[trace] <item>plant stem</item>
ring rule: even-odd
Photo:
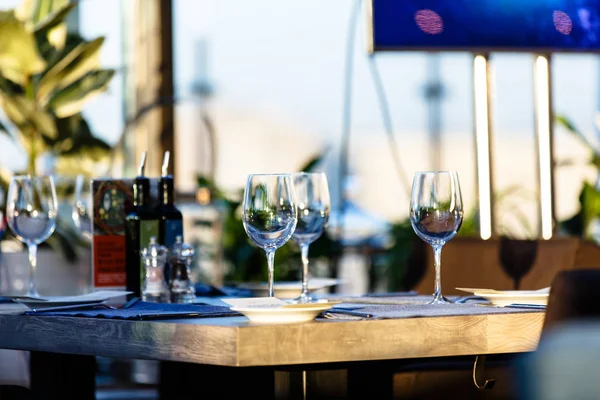
[[[37,143],[37,135],[35,130],[32,126],[28,126],[23,128],[24,131],[22,133],[24,137],[29,139],[29,156],[27,173],[32,176],[36,176],[36,159],[38,154]],[[31,78],[32,77],[28,77],[25,83],[25,95],[28,100],[35,102],[35,91],[34,84]]]
[[[36,132],[31,128],[26,131],[24,136],[29,138],[30,142],[29,147],[28,174],[32,176],[36,176],[36,167],[37,149],[37,145],[36,140],[37,142]]]

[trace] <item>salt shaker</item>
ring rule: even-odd
[[[169,282],[170,298],[173,303],[192,303],[195,299],[195,289],[190,277],[190,269],[194,254],[194,250],[192,246],[183,242],[182,236],[177,236],[175,244],[172,247],[170,253],[170,278]]]
[[[156,237],[152,236],[148,247],[142,249],[141,254],[145,270],[145,278],[142,287],[142,298],[144,301],[157,302],[169,302],[169,292],[167,284],[165,280],[164,271],[167,260],[168,253],[168,249],[158,243]]]

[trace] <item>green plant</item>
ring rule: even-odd
[[[517,237],[531,238],[535,236],[535,232],[522,208],[523,203],[533,199],[532,194],[524,188],[517,185],[513,185],[495,194],[494,199],[496,211],[495,220],[498,226],[497,231],[500,236],[516,238]],[[478,207],[464,213],[463,222],[457,236],[466,237],[479,236],[479,212]]]
[[[0,11],[0,106],[7,120],[0,122],[0,131],[19,143],[25,150],[28,162],[26,170],[17,172],[37,175],[36,159],[47,151],[56,157],[56,172],[60,174],[73,175],[78,173],[93,174],[92,163],[108,158],[112,147],[94,135],[80,112],[90,99],[106,90],[115,70],[100,68],[99,57],[104,38],[86,40],[76,33],[67,31],[66,18],[75,8],[77,4],[66,0],[23,0],[17,8]],[[55,234],[48,239],[47,245],[60,250],[69,262],[77,259],[76,244],[86,245],[68,221],[59,218]],[[3,169],[0,179],[0,187],[6,189],[11,173]],[[12,239],[11,233],[8,229],[3,239]]]
[[[95,96],[106,90],[115,72],[111,69],[100,69],[99,57],[104,38],[100,37],[89,41],[72,32],[68,32],[65,19],[77,5],[66,0],[23,0],[19,7],[0,12],[0,106],[12,125],[0,124],[0,131],[19,141],[28,155],[27,173],[36,175],[36,157],[47,151],[66,159],[72,156],[97,158],[107,154],[111,147],[103,141],[93,136],[81,114],[84,105]]]
[[[584,159],[572,159],[559,161],[556,165],[562,167],[566,167],[574,165],[585,165],[590,166],[596,170],[596,182],[584,182],[579,197],[579,201],[580,207],[578,212],[570,218],[559,222],[559,228],[563,233],[585,238],[590,238],[591,234],[590,229],[591,225],[596,219],[600,217],[600,187],[598,184],[600,181],[600,149],[591,143],[587,138],[574,124],[570,119],[559,114],[555,119],[557,124],[574,137],[588,150],[589,156]]]

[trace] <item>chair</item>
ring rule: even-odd
[[[552,281],[542,333],[542,338],[551,330],[557,326],[573,320],[577,320],[595,318],[600,318],[600,269],[580,269],[578,270],[567,270],[558,272]]]
[[[536,352],[529,354],[518,361],[515,366],[520,398],[530,400],[556,400],[565,398],[596,399],[600,390],[600,382],[597,378],[597,372],[600,367],[600,269],[558,271],[552,282],[540,343]]]

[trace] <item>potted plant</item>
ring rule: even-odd
[[[106,90],[115,73],[112,69],[100,68],[100,52],[104,41],[103,37],[88,39],[67,30],[66,18],[77,6],[68,0],[24,0],[15,9],[0,10],[0,106],[5,118],[0,118],[0,132],[16,142],[24,150],[27,160],[27,169],[16,173],[40,174],[38,163],[42,155],[50,155],[56,162],[55,169],[58,173],[70,175],[91,173],[90,164],[109,158],[111,146],[93,134],[82,114],[83,107],[93,98]],[[60,248],[68,261],[77,260],[76,243],[83,243],[68,221],[59,220],[56,232],[47,242],[52,248]],[[5,191],[12,172],[0,168],[0,185]],[[10,240],[10,233],[8,229],[3,237]]]
[[[27,173],[35,175],[37,171],[36,159],[46,151],[56,156],[90,156],[95,157],[111,148],[105,142],[93,136],[81,114],[82,109],[89,100],[107,89],[115,71],[101,68],[99,62],[100,51],[104,40],[103,36],[88,41],[76,33],[67,32],[65,19],[76,5],[66,0],[24,0],[18,8],[0,12],[0,106],[11,124],[0,124],[0,130],[19,142],[27,154],[28,160]]]

